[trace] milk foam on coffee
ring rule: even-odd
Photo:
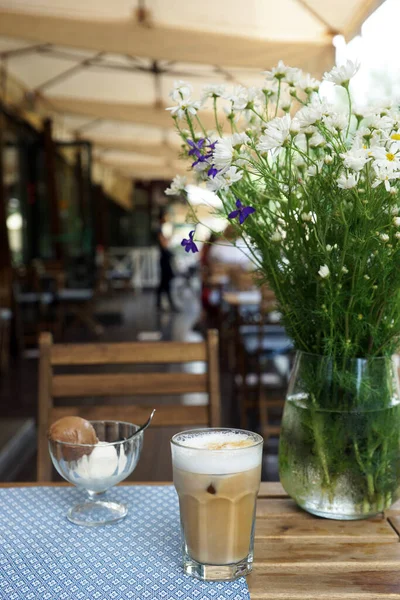
[[[227,475],[246,471],[258,467],[260,463],[260,456],[262,452],[262,444],[258,443],[250,434],[230,430],[217,432],[213,431],[197,433],[191,432],[175,437],[177,444],[172,444],[172,458],[175,467],[182,470],[200,474]]]

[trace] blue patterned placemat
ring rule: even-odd
[[[71,524],[65,516],[68,509],[83,498],[83,494],[74,488],[41,487],[0,489],[0,598],[6,600],[190,600],[250,600],[245,578],[232,582],[202,582],[184,574],[181,565],[180,532],[178,502],[173,486],[126,486],[112,489],[108,494],[110,499],[127,503],[129,510],[127,517],[119,523],[96,528],[87,528]]]

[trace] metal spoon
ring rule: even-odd
[[[156,409],[153,409],[147,421],[136,431],[134,435],[138,434],[138,433],[143,431],[149,426],[156,411]]]

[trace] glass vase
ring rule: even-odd
[[[345,520],[368,518],[389,507],[400,495],[400,421],[399,380],[394,359],[386,358],[354,359],[338,359],[298,352],[290,380],[283,416],[279,450],[279,466],[281,483],[286,491],[304,510],[322,517]]]

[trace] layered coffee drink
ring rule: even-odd
[[[227,579],[246,574],[251,570],[256,500],[259,489],[261,472],[262,445],[263,439],[258,435],[248,431],[229,429],[187,431],[172,438],[172,450],[174,482],[179,498],[181,521],[184,544],[184,565],[190,574],[204,578]],[[213,567],[231,566],[233,569],[209,569]],[[214,576],[207,577],[213,570]],[[192,567],[197,563],[199,568]]]

